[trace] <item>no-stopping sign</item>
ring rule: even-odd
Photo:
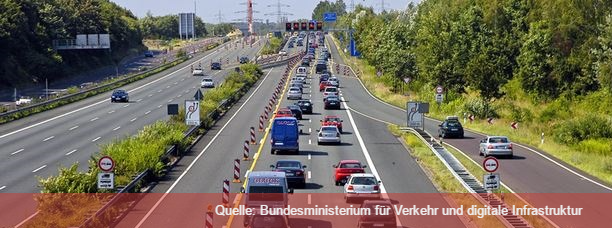
[[[442,94],[443,92],[444,91],[442,86],[438,85],[436,88],[436,93],[438,94]]]
[[[100,169],[101,170],[105,172],[109,172],[112,171],[115,165],[114,162],[111,157],[107,156],[104,156],[100,158],[98,162],[98,166]]]
[[[483,163],[483,167],[485,171],[492,173],[496,171],[499,167],[499,163],[497,159],[493,157],[488,157],[484,159]]]

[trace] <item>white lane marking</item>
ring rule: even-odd
[[[173,99],[170,99],[166,102],[169,103],[173,101]]]
[[[181,81],[184,81],[185,79],[186,78],[182,78]]]
[[[55,120],[77,112],[84,110],[103,103],[105,103],[108,101],[104,98],[103,100],[69,112],[65,113],[43,121],[28,126],[11,132],[5,134],[0,136],[0,139],[20,132]],[[172,75],[189,67],[190,66],[184,66],[184,67],[174,71],[162,77],[140,86],[133,89],[127,92],[133,92],[148,86],[152,84],[162,80]],[[217,49],[209,54],[195,61],[200,61],[217,52]],[[20,223],[21,224],[24,222]]]
[[[123,106],[124,108],[129,106],[131,104],[127,104]]]
[[[172,86],[169,85],[167,86],[166,87],[166,88],[170,88]]]
[[[308,120],[310,124],[312,121],[310,118],[309,120]]]
[[[181,94],[177,95],[177,98],[183,97],[181,96],[184,94]]]
[[[158,105],[157,108],[160,108],[164,105]]]
[[[0,190],[2,190],[6,188],[6,186],[2,186],[1,188],[0,186]]]
[[[183,91],[186,93],[187,93],[190,91],[188,90]]]
[[[68,156],[77,151],[77,149],[74,149],[69,152],[64,155]]]
[[[143,99],[139,99],[135,102],[141,102],[142,100]]]
[[[96,138],[91,141],[94,142],[100,139],[102,137],[96,137]]]
[[[43,142],[45,142],[54,138],[54,136],[50,136],[50,137],[44,139]]]
[[[153,95],[154,94],[149,94],[148,97],[152,97]]]
[[[311,171],[308,171],[307,174],[307,178],[310,179],[311,179]]]
[[[196,87],[197,86],[193,86],[192,89],[195,89]]]
[[[99,117],[96,117],[90,120],[90,122],[91,122],[95,121],[99,119]]]
[[[312,145],[312,142],[310,138],[308,141],[309,146],[311,143]],[[310,154],[309,155],[310,157]]]
[[[130,120],[130,122],[134,122],[137,118],[134,118]]]
[[[308,132],[311,133],[312,131],[311,127],[310,129],[309,127]]]
[[[71,131],[79,127],[78,125],[72,127],[68,130]]]
[[[46,167],[48,165],[44,165],[38,168],[33,170],[32,173],[35,173]]]
[[[172,83],[175,85],[176,85],[179,83],[177,82]]]
[[[115,110],[112,110],[107,113],[110,114],[111,114],[115,112]]]
[[[23,151],[24,151],[23,147],[22,149],[20,149],[16,151],[11,153],[10,155],[14,155],[19,153]]]
[[[121,128],[122,127],[118,126],[117,127],[112,130],[115,131]]]
[[[311,160],[312,157],[310,152],[308,155],[308,160]]]
[[[151,110],[148,111],[144,113],[146,115],[152,112],[151,111]]]
[[[248,102],[256,93],[263,83],[274,69],[275,68],[271,68],[268,72],[260,84],[256,88],[253,92],[238,109],[230,118],[211,140],[206,146],[195,158],[185,170],[175,181],[170,187],[162,196],[145,215],[134,228],[138,228],[142,226],[142,225],[159,205],[167,196],[174,188],[178,183],[187,173],[195,164],[204,153],[212,144],[216,139],[231,122]]]
[[[386,124],[393,124],[393,123],[382,120],[376,118],[360,112],[355,110],[356,109],[348,108],[347,106],[347,109],[350,109],[352,111],[356,112],[356,113],[361,115],[365,117],[373,120],[376,121]],[[345,106],[346,108],[346,105]]]
[[[248,176],[251,171],[249,170],[248,169],[244,176],[245,179],[249,177]]]
[[[156,92],[160,93],[164,90],[159,90]]]

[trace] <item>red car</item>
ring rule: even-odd
[[[291,110],[287,108],[282,108],[280,109],[276,112],[275,117],[293,117],[293,114]]]
[[[320,92],[324,90],[326,87],[330,87],[334,85],[331,85],[331,82],[327,81],[323,81],[321,82],[320,83],[319,88]]]
[[[359,161],[355,160],[342,160],[336,165],[331,166],[335,168],[334,179],[335,184],[336,186],[342,184],[346,183],[346,182],[348,178],[351,174],[360,173],[365,173],[365,168],[367,168],[367,166],[366,165],[362,165]]]
[[[342,132],[342,124],[343,120],[339,119],[341,118],[337,116],[325,116],[323,120],[321,120],[322,124],[322,126],[336,126],[338,129],[341,134]]]

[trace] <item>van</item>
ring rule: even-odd
[[[298,120],[293,117],[278,117],[273,120],[273,124],[271,130],[271,154],[273,154],[277,151],[292,151],[298,154],[299,152],[299,131]]]
[[[255,214],[260,214],[258,212],[262,205],[265,205],[270,208],[284,208],[288,207],[288,194],[293,194],[293,189],[288,187],[287,179],[285,172],[269,171],[254,171],[249,173],[247,179],[246,188],[241,188],[241,192],[246,194],[245,203],[245,207],[254,209]],[[244,216],[243,222],[245,226],[248,225],[251,216]]]
[[[298,76],[299,75],[303,75],[307,74],[307,68],[305,67],[298,67],[296,72]]]

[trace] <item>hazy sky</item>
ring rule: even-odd
[[[142,17],[149,11],[156,16],[170,14],[177,14],[183,12],[193,12],[194,4],[194,0],[110,0],[130,10],[138,17]],[[279,1],[283,4],[290,5],[290,7],[282,7],[282,11],[293,14],[288,16],[290,20],[302,18],[310,18],[314,7],[318,4],[319,0],[253,0],[254,4],[254,11],[259,11],[259,13],[254,13],[254,18],[263,20],[264,23],[267,18],[272,22],[276,22],[278,16],[274,15],[266,15],[264,14],[276,13],[279,9],[275,6]],[[217,23],[219,11],[221,12],[224,22],[231,22],[237,19],[244,20],[246,13],[235,13],[238,11],[246,11],[246,0],[196,0],[197,11],[197,15],[202,18],[205,22]],[[420,2],[417,0],[353,0],[355,4],[360,4],[374,7],[378,12],[383,1],[386,9],[404,9],[409,2]],[[352,0],[343,0],[348,6]],[[271,7],[267,6],[275,5]]]

